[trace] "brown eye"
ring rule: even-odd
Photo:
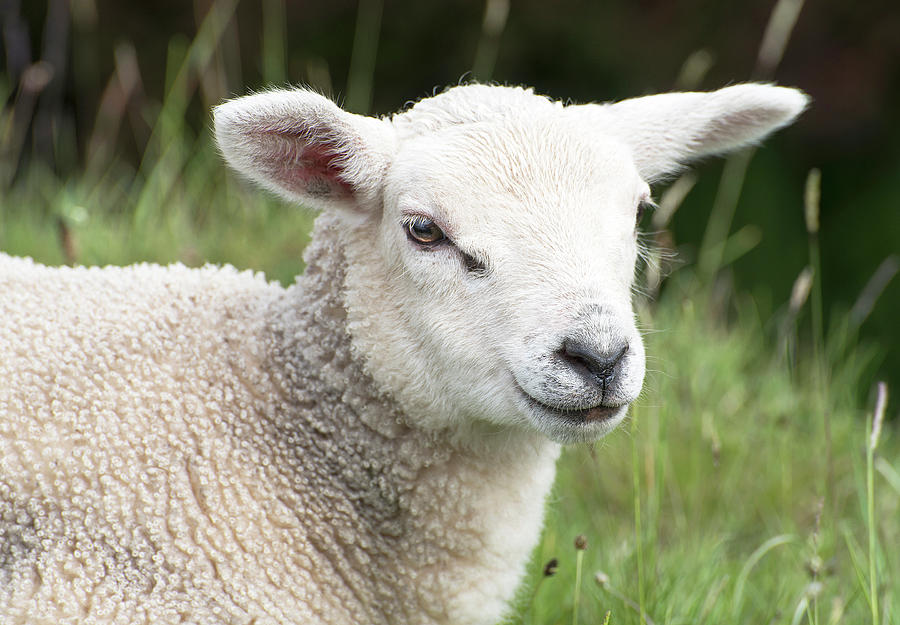
[[[430,219],[423,217],[416,217],[407,225],[408,234],[415,242],[425,245],[434,245],[444,240],[445,236],[442,230]]]

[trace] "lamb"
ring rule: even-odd
[[[652,95],[611,104],[563,105],[526,89],[472,84],[452,88],[385,119],[353,115],[310,90],[269,91],[229,101],[215,109],[215,132],[221,152],[237,171],[289,200],[320,210],[306,255],[307,271],[288,289],[229,267],[52,268],[0,255],[0,620],[4,623],[166,623],[489,624],[501,619],[538,537],[560,445],[598,439],[621,421],[643,385],[644,351],[631,306],[638,215],[651,198],[649,185],[697,158],[744,146],[793,121],[808,101],[799,90],[756,84],[735,85],[713,92]]]

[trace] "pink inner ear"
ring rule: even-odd
[[[353,195],[353,187],[341,177],[344,163],[338,147],[327,141],[307,143],[299,136],[273,132],[270,136],[273,140],[267,160],[270,174],[280,186],[297,195],[325,199],[350,199]]]
[[[305,145],[302,154],[294,173],[299,177],[296,183],[302,187],[304,194],[316,197],[332,196],[339,197],[349,197],[353,195],[352,187],[339,175],[343,172],[341,158],[326,146],[318,145]]]

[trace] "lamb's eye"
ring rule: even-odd
[[[438,243],[445,239],[443,231],[430,219],[423,217],[418,217],[410,221],[407,227],[408,234],[415,242],[425,245],[433,245]]]

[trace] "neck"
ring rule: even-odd
[[[301,488],[309,491],[294,493],[305,508],[317,510],[319,530],[327,529],[327,535],[317,534],[316,548],[362,605],[356,614],[373,622],[486,623],[499,619],[520,580],[526,560],[539,537],[546,494],[552,485],[559,446],[526,431],[496,431],[486,425],[447,429],[415,427],[418,415],[410,415],[375,383],[346,329],[347,316],[342,293],[333,284],[345,284],[344,259],[331,247],[314,244],[307,255],[308,272],[289,293],[281,319],[272,330],[282,343],[274,369],[296,373],[285,377],[280,393],[300,408],[277,425],[287,453],[302,454],[289,469],[304,478]],[[316,390],[317,416],[329,415],[329,423],[310,422],[308,392],[311,373]],[[306,478],[335,480],[336,484],[309,484]],[[325,345],[316,338],[330,337]]]

